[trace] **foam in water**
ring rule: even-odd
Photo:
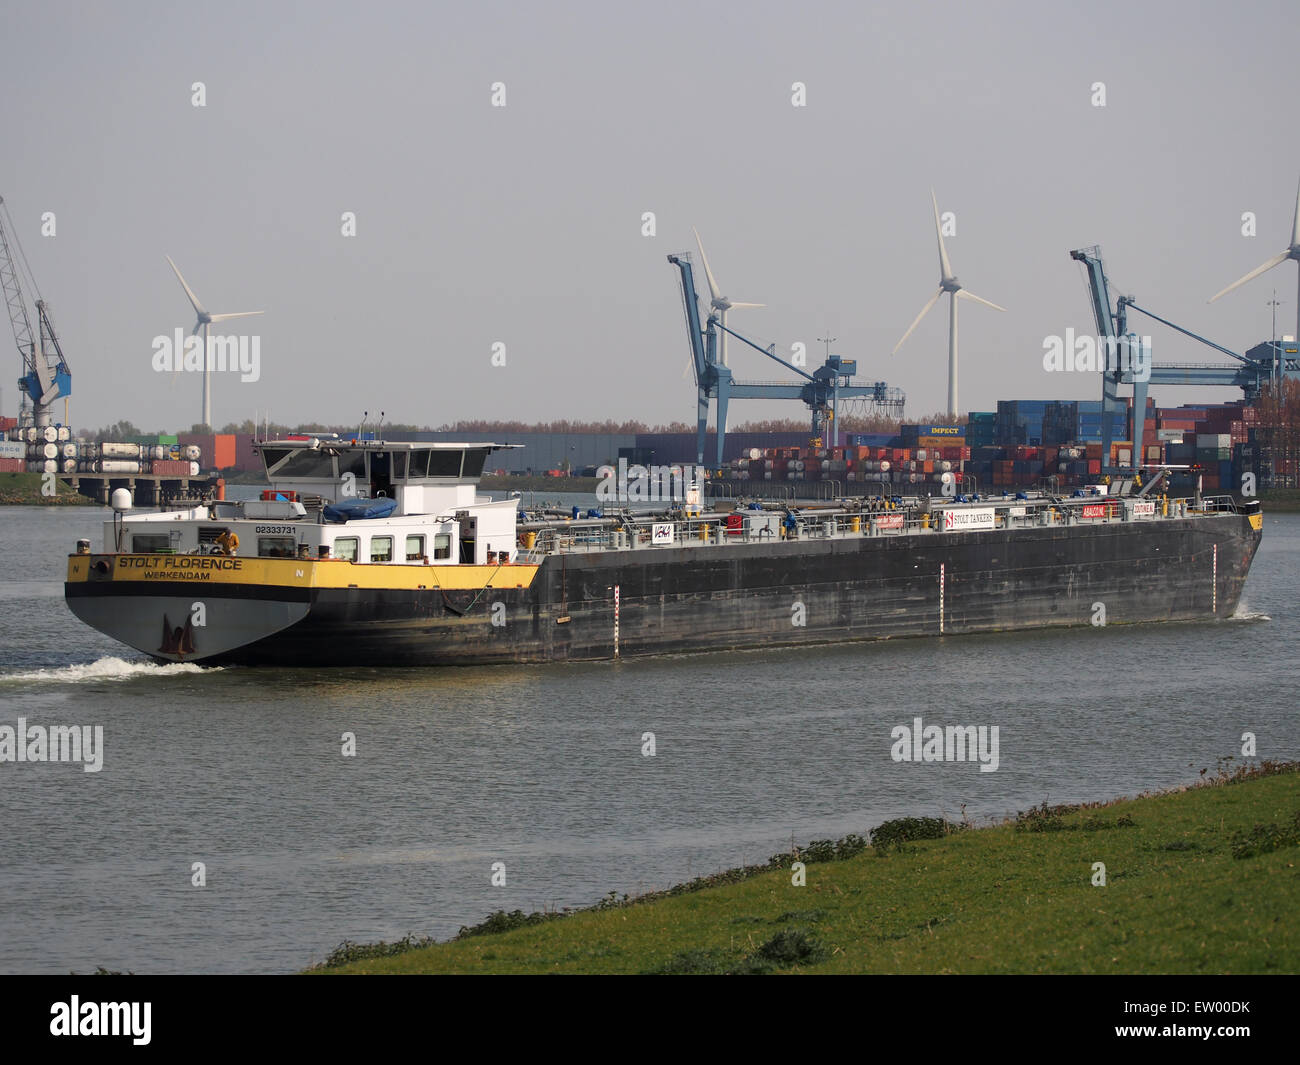
[[[115,657],[105,657],[90,663],[0,675],[0,682],[76,683],[86,681],[123,680],[135,677],[155,677],[162,678],[219,671],[220,667],[203,667],[193,663],[174,663],[162,665],[143,660],[126,660]]]
[[[1236,609],[1229,619],[1230,620],[1261,621],[1272,621],[1270,616],[1261,612],[1252,611],[1243,596],[1239,601]]]

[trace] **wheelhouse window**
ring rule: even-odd
[[[452,449],[440,449],[430,451],[428,471],[428,477],[459,477],[460,471],[461,451]]]
[[[272,480],[286,477],[334,479],[334,460],[332,455],[322,450],[298,448],[265,448],[262,452],[268,475]]]
[[[467,478],[472,477],[476,478],[481,476],[485,463],[490,452],[488,448],[472,448],[465,451],[463,471],[462,476]]]
[[[393,536],[375,536],[370,539],[370,562],[391,562],[393,558]]]
[[[407,535],[405,542],[405,556],[407,561],[419,561],[423,559],[425,555],[425,537],[422,535]]]
[[[349,472],[359,481],[364,480],[366,475],[365,456],[364,452],[346,452],[340,454],[338,458],[338,467],[340,478]]]
[[[172,549],[169,533],[153,534],[133,533],[132,538],[132,550],[137,553],[170,553]]]
[[[334,540],[333,553],[336,558],[351,562],[356,562],[358,551],[358,537],[341,537]]]
[[[258,537],[258,552],[259,557],[290,558],[295,557],[297,544],[295,537],[269,536],[265,537]]]
[[[443,534],[439,533],[434,535],[434,559],[449,559],[451,556],[451,538],[450,534]]]

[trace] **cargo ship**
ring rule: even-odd
[[[159,661],[282,666],[430,666],[570,661],[1057,627],[1223,619],[1235,610],[1262,534],[1260,505],[1221,497],[1170,495],[1164,470],[1064,495],[1030,492],[996,495],[870,498],[812,503],[747,501],[701,505],[698,485],[683,484],[656,510],[623,506],[542,512],[480,494],[479,482],[488,455],[511,445],[319,439],[259,443],[270,488],[249,502],[209,499],[187,508],[140,513],[120,489],[99,550],[82,540],[68,560],[64,598],[83,622]]]

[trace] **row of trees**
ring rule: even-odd
[[[383,429],[388,432],[412,432],[416,431],[561,434],[594,433],[606,434],[689,433],[696,431],[693,425],[681,421],[652,425],[638,421],[596,421],[564,420],[530,423],[509,420],[464,419],[434,427],[384,422]],[[216,431],[223,434],[239,434],[281,436],[291,433],[336,432],[343,436],[352,434],[360,427],[356,424],[300,423],[294,426],[278,423],[257,423],[250,419],[238,423],[229,423]],[[900,419],[875,415],[842,417],[839,427],[841,432],[898,433],[901,423]],[[749,421],[730,427],[729,432],[802,432],[809,429],[807,419],[784,418]],[[96,441],[119,440],[146,435],[166,434],[170,430],[160,429],[154,434],[148,434],[129,420],[122,420],[89,433]],[[965,424],[965,416],[953,419],[943,413],[909,420],[922,424]],[[211,431],[205,426],[196,424],[181,432],[201,434]],[[368,423],[366,429],[374,429],[374,423]]]

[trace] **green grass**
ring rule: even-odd
[[[1258,498],[1266,512],[1292,513],[1300,510],[1300,489],[1275,489],[1259,493]]]
[[[47,497],[42,494],[43,475],[38,473],[0,473],[0,505],[85,505],[98,506],[96,502],[79,494],[61,480],[56,480],[57,496]]]
[[[465,930],[452,942],[409,939],[380,947],[345,944],[327,964],[309,971],[364,973],[864,973],[1260,973],[1300,971],[1300,764],[1263,764],[1177,792],[1084,807],[1036,807],[1006,825],[935,835],[929,818],[889,823],[875,834],[881,850],[848,845],[839,857],[813,843],[801,856],[830,858],[808,863],[806,887],[792,886],[788,855],[778,856],[781,868],[730,872],[643,901],[609,897],[596,907],[569,915],[496,914],[488,925],[505,931]],[[1107,884],[1093,887],[1095,862],[1105,863]]]

